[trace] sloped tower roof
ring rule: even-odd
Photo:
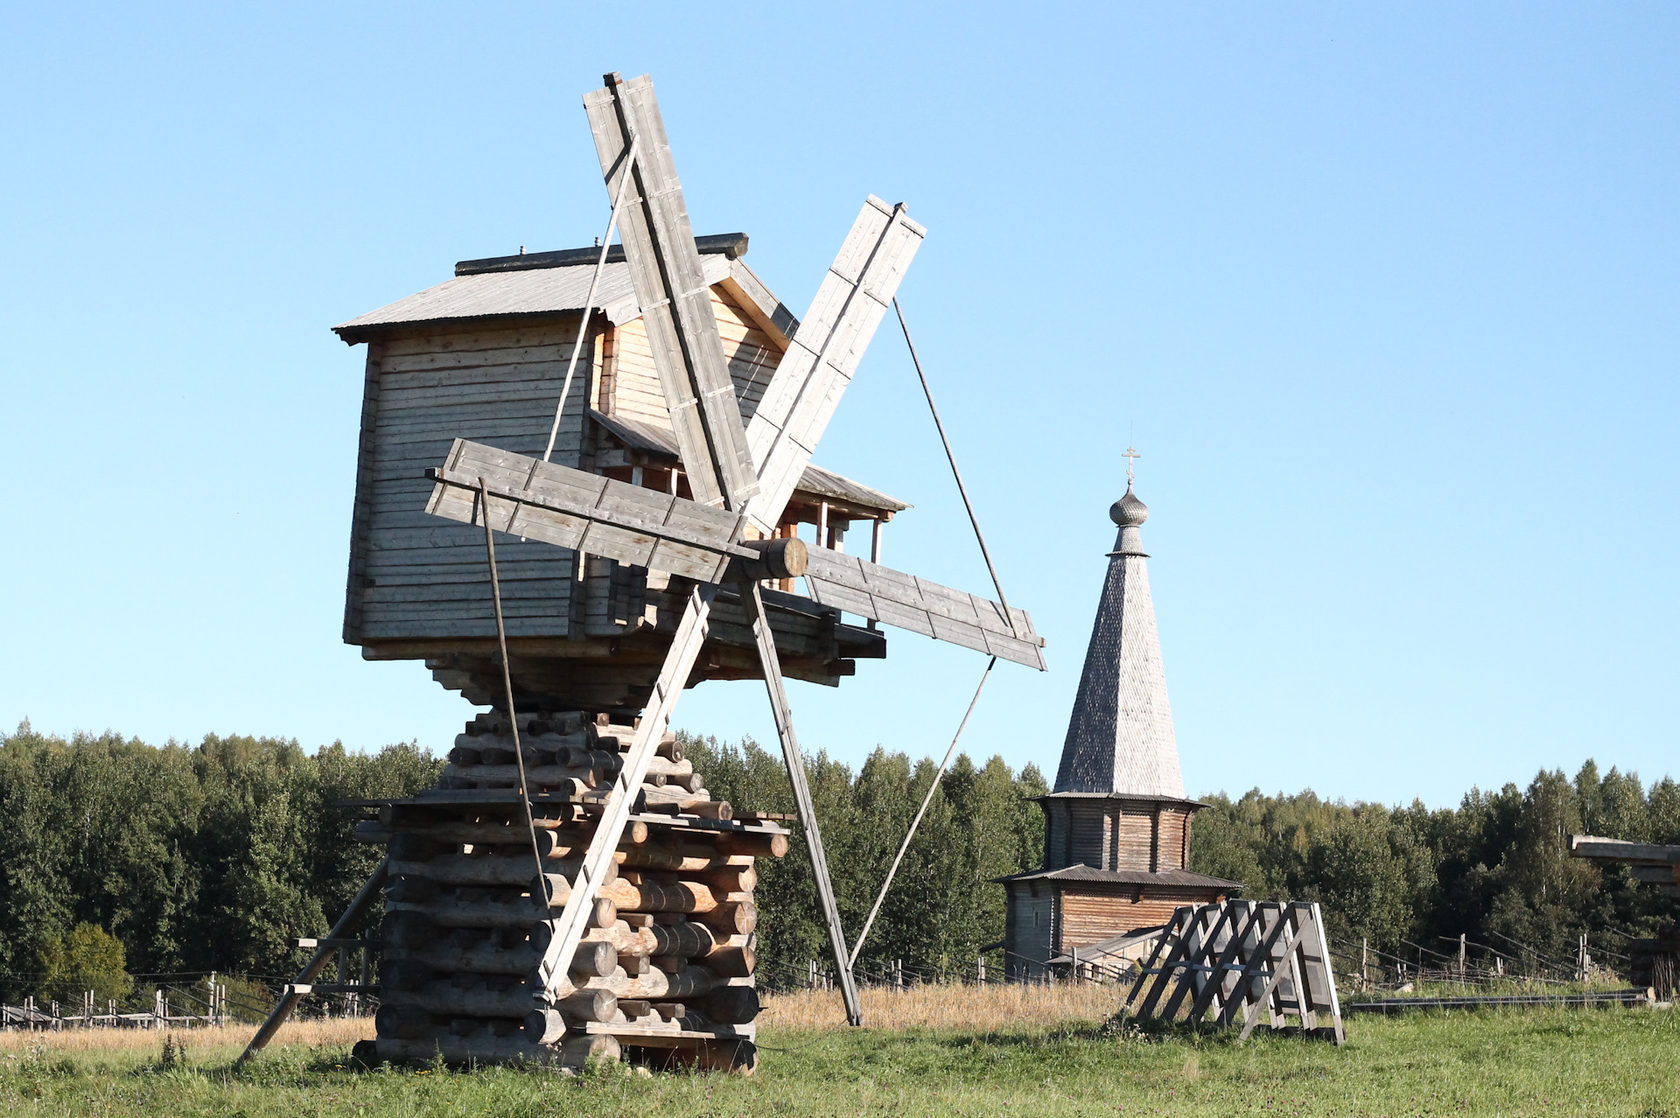
[[[1183,799],[1184,792],[1140,530],[1149,509],[1135,496],[1129,479],[1126,494],[1110,508],[1110,517],[1120,528],[1105,580],[1053,792]]]

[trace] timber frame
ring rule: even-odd
[[[1346,1040],[1330,955],[1318,903],[1230,901],[1178,909],[1138,976],[1124,1003],[1122,1017],[1201,1024],[1211,1015],[1216,1028],[1239,1028],[1239,1044],[1260,1024],[1275,1029],[1289,1027],[1292,1018],[1301,1032],[1343,1044]]]

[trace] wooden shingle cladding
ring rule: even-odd
[[[424,471],[441,463],[455,437],[465,437],[526,454],[543,454],[577,330],[577,314],[512,327],[431,325],[412,331],[394,331],[369,345],[344,628],[345,641],[358,644],[427,638],[484,638],[496,635],[481,529],[446,523],[423,512],[432,486]],[[509,636],[568,637],[575,566],[573,553],[544,544],[509,539],[498,548],[504,608]],[[589,341],[557,435],[553,460],[579,466],[584,444],[584,416],[594,370],[593,345]]]

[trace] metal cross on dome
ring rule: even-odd
[[[796,539],[773,539],[780,517],[925,232],[898,206],[869,197],[745,427],[651,82],[646,76],[625,81],[615,74],[584,99],[610,198],[620,198],[620,235],[693,500],[458,439],[442,467],[427,472],[437,483],[426,508],[433,514],[692,579],[681,620],[563,910],[555,919],[539,970],[538,1001],[554,1003],[644,778],[706,637],[710,610],[721,583],[737,590],[755,639],[778,733],[809,849],[849,1019],[861,1023],[856,990],[759,580],[803,576],[814,602],[1043,669],[1042,644],[1025,612]]]

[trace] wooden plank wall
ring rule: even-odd
[[[1161,822],[1160,868],[1187,868],[1189,864],[1192,813],[1189,809],[1174,808],[1162,810]]]
[[[1053,953],[1055,908],[1052,889],[1047,885],[1033,883],[1009,887],[1008,906],[1006,913],[1006,943],[1013,956],[1005,956],[1005,971],[1012,977],[1041,975],[1043,970],[1041,963]]]
[[[602,412],[670,429],[669,415],[661,389],[644,323],[640,318],[617,327],[611,384],[603,381],[603,393],[594,405]],[[756,409],[783,350],[742,311],[734,301],[714,286],[710,291],[718,328],[745,421]]]
[[[345,640],[357,644],[389,639],[484,637],[495,634],[482,528],[439,521],[422,511],[432,486],[423,471],[441,464],[454,438],[462,437],[536,457],[544,450],[577,328],[576,316],[541,325],[502,329],[428,329],[387,339],[370,348],[346,614]],[[567,636],[574,553],[548,544],[503,538],[496,547],[509,636]],[[580,465],[584,410],[590,397],[593,368],[589,354],[580,361],[552,460],[574,466]]]
[[[1114,819],[1116,831],[1117,860],[1114,868],[1140,870],[1152,872],[1159,868],[1155,861],[1155,812],[1142,804],[1127,804],[1115,810]]]
[[[1071,850],[1071,862],[1099,868],[1111,868],[1109,843],[1111,830],[1109,820],[1113,805],[1107,801],[1087,800],[1070,804]]]
[[[1068,822],[1068,811],[1064,800],[1050,799],[1042,803],[1045,813],[1045,869],[1059,869],[1071,864]]]
[[[1107,939],[1127,931],[1166,923],[1178,906],[1191,903],[1203,903],[1210,898],[1158,898],[1146,896],[1138,900],[1131,893],[1084,892],[1065,887],[1061,895],[1061,934],[1058,950],[1063,952]]]

